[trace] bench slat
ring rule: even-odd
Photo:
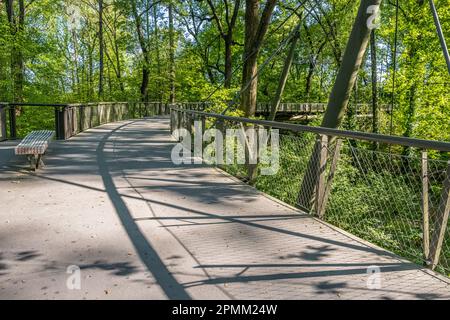
[[[52,139],[54,135],[54,131],[44,130],[39,131],[34,131],[25,137],[22,141],[15,149],[15,155],[30,155],[34,154],[35,155],[44,154],[48,146],[48,142]]]

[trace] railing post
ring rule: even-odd
[[[220,132],[221,132],[222,135],[225,140],[225,124],[223,119],[217,119],[216,122],[216,129]]]
[[[56,136],[58,140],[64,140],[68,138],[67,125],[67,108],[65,107],[55,107],[55,126]]]
[[[14,105],[10,105],[9,109],[10,127],[10,138],[12,139],[16,139],[17,137],[16,118],[16,108]]]
[[[206,118],[203,114],[201,117],[201,119],[202,133],[202,137],[203,137],[206,130]]]
[[[194,121],[193,120],[194,115],[192,115],[186,112],[185,117],[186,121],[185,125],[187,130],[191,135],[192,133],[192,126]]]
[[[7,139],[7,134],[6,125],[7,127],[6,112],[7,104],[0,104],[0,141],[3,141]]]
[[[170,110],[170,124],[171,134],[173,134],[175,126],[175,111],[171,109]]]
[[[221,140],[216,137],[218,136],[215,137],[216,149],[216,162],[219,166],[224,164],[224,148],[226,144],[226,134],[225,123],[223,119],[216,119],[216,133],[221,133],[219,134],[223,137],[222,138]]]
[[[319,217],[323,218],[325,214],[328,201],[329,197],[330,197],[332,185],[337,168],[341,153],[342,143],[342,139],[337,139],[336,143],[333,157],[331,163],[330,170],[326,183],[323,196],[321,200],[321,203],[320,208],[318,212]]]
[[[437,210],[436,218],[433,229],[434,231],[430,247],[430,252],[431,268],[434,270],[438,264],[447,227],[449,217],[450,207],[450,160],[448,164],[439,206]]]
[[[182,111],[177,111],[177,129],[181,129],[182,125]]]
[[[325,193],[326,175],[326,169],[328,153],[328,135],[319,135],[320,139],[317,141],[320,145],[320,152],[318,153],[319,157],[318,162],[319,166],[317,182],[316,187],[316,193],[315,202],[316,214],[320,217],[318,218],[323,218],[324,212],[322,208]]]
[[[430,262],[426,260],[428,260],[430,252],[430,241],[429,234],[430,236],[429,223],[429,187],[428,164],[428,153],[424,150],[422,153],[422,198],[423,228],[422,227],[423,235],[423,250],[424,258],[427,265]]]
[[[179,128],[181,129],[185,128],[185,112],[182,112],[185,110],[182,110],[180,114],[180,123]]]

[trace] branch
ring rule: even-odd
[[[220,20],[217,15],[216,10],[211,0],[207,0],[207,2],[209,6],[210,7],[212,12],[213,18],[216,22],[220,34],[224,39],[226,36],[226,35],[224,31],[221,23]]]

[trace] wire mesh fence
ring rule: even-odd
[[[415,146],[412,138],[402,145],[376,141],[376,135],[365,134],[365,139],[351,139],[338,133],[332,134],[319,128],[312,132],[299,129],[293,130],[286,129],[281,126],[277,143],[279,164],[274,174],[268,175],[261,174],[261,170],[266,164],[259,158],[256,166],[249,163],[248,152],[244,163],[234,160],[220,165],[223,169],[264,192],[355,235],[419,264],[426,265],[446,275],[450,276],[450,228],[447,228],[450,205],[450,163],[448,159],[449,144],[441,144],[437,150],[433,150],[433,143],[430,144],[430,154]],[[229,137],[229,133],[241,130],[245,133],[249,129],[263,130],[270,128],[267,122],[254,120],[246,121],[241,118],[225,117],[201,112],[172,109],[172,130],[189,127],[192,139],[199,134],[204,134],[205,128],[215,128],[224,134],[225,147],[237,153],[236,136]],[[201,132],[194,130],[194,120],[200,121],[204,126]],[[273,140],[269,139],[267,144],[274,144]]]

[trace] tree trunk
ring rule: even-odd
[[[234,30],[239,13],[240,6],[241,4],[241,0],[234,1],[234,8],[232,14],[230,14],[230,2],[233,1],[226,0],[220,1],[224,4],[225,10],[226,23],[227,27],[225,31],[225,29],[222,22],[217,14],[216,7],[212,0],[207,0],[207,4],[209,5],[212,15],[212,19],[216,20],[217,27],[221,37],[225,43],[225,68],[224,73],[225,77],[224,86],[226,88],[230,88],[232,83],[232,54],[233,38]]]
[[[150,72],[147,66],[144,66],[142,72],[142,79],[140,92],[141,94],[142,101],[148,101],[148,86],[149,82]]]
[[[75,69],[76,90],[78,97],[79,99],[81,95],[80,88],[80,77],[79,73],[78,56],[78,44],[76,30],[73,30],[72,33],[72,40],[74,51],[74,61],[73,61]]]
[[[272,121],[275,120],[276,114],[280,104],[287,80],[291,67],[294,57],[295,51],[300,35],[300,30],[301,24],[299,23],[294,32],[293,38],[291,40],[291,44],[290,49],[288,55],[285,60],[284,67],[281,75],[279,81],[277,92],[272,103],[270,115],[268,120]]]
[[[416,80],[412,74],[410,77],[412,82],[409,89],[408,96],[408,109],[406,121],[405,126],[405,130],[403,134],[404,137],[410,137],[413,133],[413,129],[416,116],[416,104],[417,88],[417,84]],[[414,71],[414,67],[417,61],[416,58],[417,49],[416,44],[412,44],[408,51],[409,67],[412,73]],[[403,155],[409,156],[411,152],[411,148],[405,146],[403,149]]]
[[[257,89],[258,85],[257,72],[257,60],[261,47],[263,39],[267,31],[273,11],[275,7],[277,0],[267,0],[261,18],[259,18],[259,0],[246,0],[245,25],[245,37],[244,54],[243,58],[244,62],[242,79],[241,110],[244,111],[246,117],[254,116],[256,111]]]
[[[137,10],[136,3],[132,0],[132,12],[134,17],[135,23],[138,39],[142,52],[143,57],[142,76],[141,89],[140,87],[141,99],[143,101],[148,101],[148,88],[150,73],[150,61],[148,44],[144,35],[142,28],[142,20],[140,15]]]
[[[103,96],[104,86],[103,81],[104,83],[104,51],[103,30],[103,0],[99,0],[98,2],[99,8],[99,88],[98,95],[100,100],[101,100]]]
[[[118,46],[117,39],[115,39],[115,50],[117,70],[117,75],[116,75],[119,82],[120,89],[123,94],[125,91],[124,83],[123,82],[122,78],[122,74],[120,58],[120,52]]]
[[[92,100],[94,95],[94,86],[93,71],[94,73],[93,66],[93,61],[92,52],[90,52],[89,55],[89,99]]]
[[[155,38],[156,48],[157,70],[157,76],[158,74],[157,82],[158,94],[157,92],[158,99],[161,103],[163,99],[163,93],[161,89],[161,83],[160,79],[161,75],[161,64],[159,40],[159,28],[157,20],[157,5],[155,2],[153,9],[154,30],[154,34]]]
[[[225,39],[225,76],[224,87],[228,89],[231,88],[232,80],[232,71],[233,73],[232,66],[232,51],[233,39],[233,35],[232,31],[229,30],[227,35]]]
[[[375,30],[372,30],[370,46],[371,56],[371,66],[372,88],[372,133],[378,133],[379,129],[378,128],[378,107],[377,72],[377,58],[376,45]]]
[[[312,79],[314,72],[315,66],[313,62],[311,61],[310,60],[309,66],[308,73],[306,78],[305,91],[306,102],[310,102],[310,96],[312,84]]]
[[[13,39],[13,43],[11,51],[11,66],[10,64],[13,87],[13,101],[18,102],[23,102],[24,98],[23,94],[24,80],[24,61],[22,49],[22,44],[20,40],[25,27],[25,7],[24,0],[18,0],[19,10],[18,22],[16,22],[14,11],[14,0],[6,0],[5,2],[8,21],[10,29],[10,33]]]
[[[173,5],[171,2],[169,5],[169,47],[170,45],[169,52],[170,50],[169,56],[170,70],[169,75],[169,79],[170,83],[169,85],[170,93],[169,100],[170,104],[175,102],[175,75],[176,77],[175,70],[175,43],[174,26],[173,9]]]
[[[372,15],[367,13],[368,7],[374,5],[379,7],[382,0],[361,0],[359,9],[347,45],[332,91],[330,95],[328,105],[322,123],[321,127],[337,128],[339,127],[345,114],[349,101],[351,93],[353,89],[369,42],[371,31],[367,26],[368,19]],[[320,145],[316,143],[306,171],[302,183],[298,199],[298,204],[304,208],[309,209],[314,196],[314,192],[318,177],[319,170],[318,155],[320,151]]]

